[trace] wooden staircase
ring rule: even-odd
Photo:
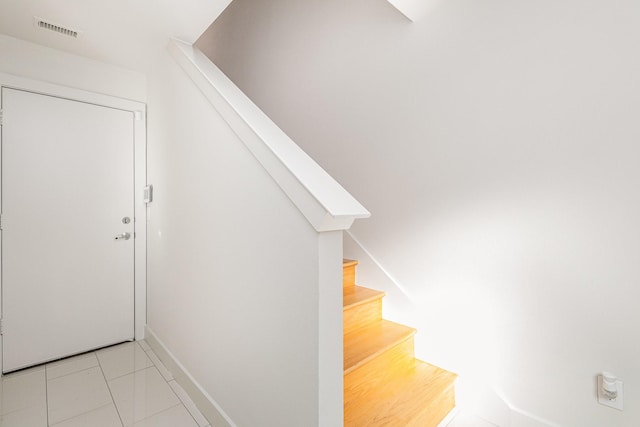
[[[436,427],[455,406],[454,390],[455,374],[421,361],[414,357],[414,329],[382,319],[382,300],[384,293],[355,285],[355,270],[358,262],[344,259],[343,264],[344,385],[344,427]]]

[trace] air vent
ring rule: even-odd
[[[72,29],[55,24],[40,18],[34,16],[34,23],[35,27],[40,29],[52,31],[70,37],[74,38],[78,38],[80,32]]]

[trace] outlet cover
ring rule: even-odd
[[[624,396],[623,389],[623,382],[619,380],[617,382],[616,380],[618,395],[616,399],[610,400],[603,394],[602,389],[602,375],[598,375],[597,380],[597,391],[598,403],[618,410],[623,411],[623,400]]]

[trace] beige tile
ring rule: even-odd
[[[5,414],[0,415],[0,426],[5,427],[45,427],[47,424],[47,418],[46,403],[44,406],[36,408],[28,408],[19,410]]]
[[[46,367],[47,379],[49,380],[90,368],[98,366],[98,360],[94,352],[65,359],[47,364]]]
[[[180,404],[134,424],[134,427],[198,427],[198,425],[183,405]]]
[[[38,367],[6,375],[0,379],[0,414],[7,415],[4,422],[7,424],[9,419],[23,419],[30,418],[27,413],[32,412],[35,414],[44,414],[46,421],[46,384],[45,371],[43,367]]]
[[[125,426],[129,426],[137,422],[150,417],[156,414],[172,407],[180,403],[180,401],[163,378],[155,367],[152,367],[117,378],[108,382],[112,395],[121,418]]]
[[[182,402],[191,415],[196,421],[199,427],[205,427],[210,424],[207,419],[203,416],[185,390],[174,380],[169,382],[170,386],[174,392]]]
[[[122,423],[120,419],[114,404],[110,402],[110,404],[67,420],[63,421],[60,423],[52,425],[51,427],[122,427]]]
[[[153,366],[153,362],[149,358],[141,347],[135,342],[130,342],[98,351],[97,354],[98,359],[107,380],[111,380],[124,375]]]
[[[49,423],[54,424],[74,417],[112,403],[111,395],[99,366],[74,373],[47,381]]]

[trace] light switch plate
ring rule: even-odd
[[[143,202],[147,204],[152,202],[153,200],[153,186],[151,185],[147,185],[149,186],[144,187],[143,196]]]

